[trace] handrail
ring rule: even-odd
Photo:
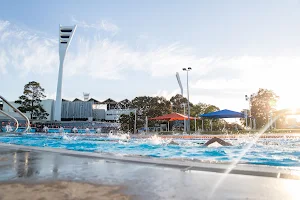
[[[28,131],[30,127],[30,122],[28,118],[19,110],[6,100],[4,97],[0,95],[0,99],[1,99],[11,107],[15,110],[14,111],[18,112],[27,122],[27,126],[23,132],[24,133]]]
[[[0,109],[0,113],[1,113],[6,116],[14,120],[16,124],[16,128],[15,128],[14,132],[16,132],[19,126],[18,120],[12,116],[8,114],[1,110]]]

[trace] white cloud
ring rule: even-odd
[[[116,25],[107,21],[108,20],[100,20],[99,22],[95,23],[89,23],[83,20],[78,20],[73,17],[72,18],[72,22],[77,24],[80,27],[86,28],[90,28],[98,30],[102,30],[116,34],[118,31],[119,33],[120,28]]]
[[[56,68],[58,64],[57,45],[53,40],[39,36],[23,30],[21,30],[16,27],[12,25],[7,21],[0,21],[0,44],[1,48],[0,57],[0,73],[5,73],[7,69],[12,67],[20,73],[18,74],[26,75],[28,72],[33,73],[38,73],[40,74],[49,72]]]
[[[197,89],[211,89],[226,90],[230,89],[250,91],[251,90],[260,88],[274,88],[275,91],[285,92],[292,88],[296,89],[298,87],[295,82],[298,78],[300,62],[300,57],[283,56],[277,57],[265,57],[243,56],[226,59],[220,59],[210,65],[210,69],[205,76],[200,77],[191,83],[191,87]],[[214,76],[218,70],[221,71],[222,76],[218,74]],[[235,72],[235,75],[230,73]]]
[[[103,30],[116,33],[117,32],[119,31],[119,27],[116,25],[105,20],[102,20],[101,23]]]
[[[0,50],[0,76],[1,74],[5,74],[7,73],[6,66],[8,62],[8,57],[6,56],[6,52],[4,50]]]
[[[180,92],[177,88],[176,90],[171,91],[171,92],[167,90],[159,90],[154,94],[151,96],[162,96],[166,98],[167,100],[171,100],[169,99],[174,96]]]
[[[80,74],[84,73],[95,78],[110,79],[121,79],[125,70],[138,70],[145,71],[154,76],[167,76],[172,75],[173,77],[175,71],[181,70],[182,66],[188,66],[195,67],[195,71],[200,75],[205,73],[209,69],[208,65],[212,58],[198,58],[191,54],[190,55],[188,50],[178,44],[174,44],[157,48],[152,50],[145,51],[138,51],[123,43],[118,42],[114,42],[108,39],[103,39],[96,38],[92,40],[82,37],[80,37],[77,43],[72,45],[76,45],[75,49],[75,54],[70,54],[67,58],[66,65],[70,75]]]

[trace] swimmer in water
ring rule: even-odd
[[[217,143],[221,145],[222,146],[232,146],[232,144],[221,139],[216,137],[215,137],[211,139],[210,140],[203,144],[204,143],[198,143],[196,144],[200,144],[207,147],[212,144],[216,142]],[[173,141],[173,140],[168,144],[171,145],[179,145],[179,144]]]
[[[211,139],[204,144],[202,145],[205,146],[210,146],[208,145],[212,144],[216,142],[223,146],[232,146],[232,144],[221,139],[216,137],[215,137]]]

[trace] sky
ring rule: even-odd
[[[190,102],[195,103],[207,103],[216,105],[221,109],[229,109],[239,111],[249,107],[244,96],[257,92],[259,88],[271,89],[280,97],[278,108],[293,107],[300,107],[299,79],[300,73],[300,2],[296,0],[238,0],[216,1],[189,0],[141,1],[135,0],[119,1],[114,0],[104,1],[97,0],[75,1],[68,0],[36,1],[11,1],[1,2],[0,13],[0,94],[12,101],[22,94],[24,85],[30,81],[37,81],[43,87],[48,98],[55,99],[59,64],[58,53],[58,41],[59,25],[78,25],[68,50],[64,66],[62,97],[66,99],[83,98],[83,92],[90,93],[90,97],[100,100],[111,98],[119,102],[126,98],[130,100],[137,96],[163,96],[168,99],[180,91],[175,75],[178,71],[184,88],[184,96],[187,96],[186,83],[186,73],[181,69],[185,67],[191,67],[189,74],[189,84]]]

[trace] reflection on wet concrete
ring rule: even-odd
[[[91,183],[102,184],[122,185],[125,186],[125,194],[133,195],[137,199],[207,199],[212,188],[223,175],[218,173],[195,171],[187,171],[185,172],[180,169],[160,166],[112,161],[108,161],[96,158],[90,158],[78,157],[54,153],[31,151],[21,151],[0,147],[0,181],[15,181],[36,182],[48,180],[63,180],[82,181]],[[291,190],[291,188],[300,188],[300,181],[296,180],[281,179],[229,174],[223,183],[218,189],[212,199],[298,199],[300,196],[298,189]]]

